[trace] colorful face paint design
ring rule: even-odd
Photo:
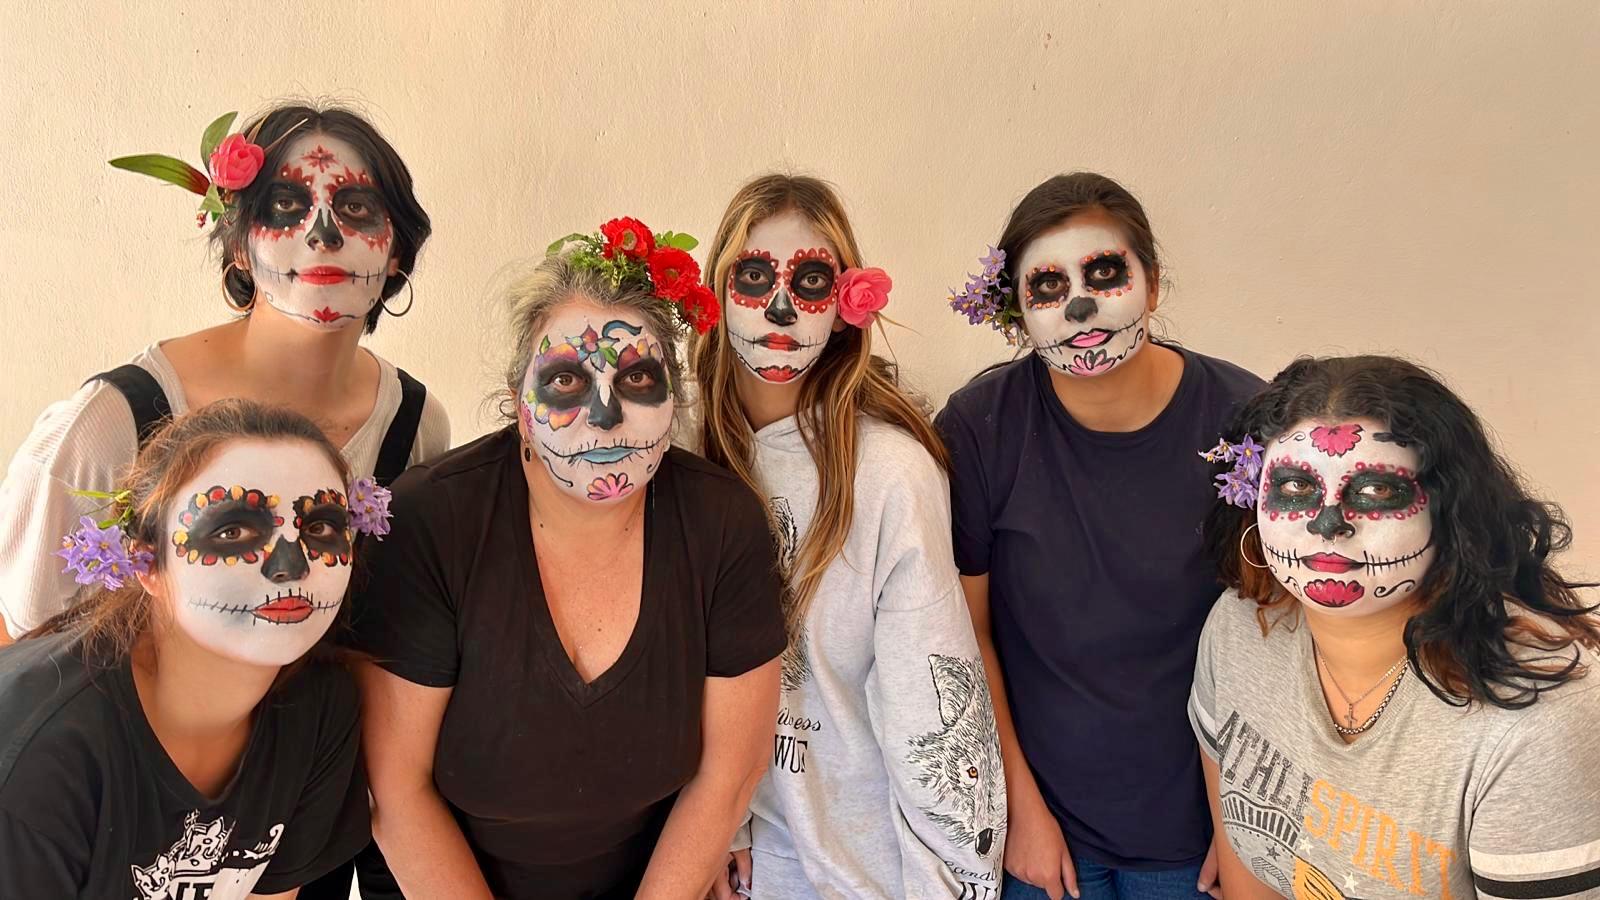
[[[655,472],[668,445],[675,410],[664,349],[636,313],[575,302],[560,308],[550,317],[524,379],[519,407],[522,434],[559,488],[575,496],[597,502],[620,500],[644,486]]]
[[[1113,227],[1091,222],[1070,223],[1038,237],[1024,249],[1016,270],[1021,275],[1018,289],[1024,324],[1036,352],[1051,367],[1074,376],[1091,377],[1107,373],[1137,353],[1146,344],[1149,293],[1147,275],[1137,257],[1128,249],[1125,238]]]
[[[342,602],[349,579],[353,537],[346,497],[336,485],[338,472],[318,450],[302,442],[237,441],[226,446],[182,489],[168,525],[171,547],[164,573],[174,620],[196,643],[219,655],[256,665],[281,666],[297,660],[326,632]]]
[[[249,242],[250,270],[261,296],[277,310],[310,327],[329,330],[360,324],[379,299],[386,280],[392,240],[392,226],[380,193],[360,155],[343,141],[320,134],[305,134],[289,145],[282,167],[274,174],[252,215]]]
[[[801,377],[821,355],[837,317],[837,282],[840,270],[835,252],[824,236],[797,212],[788,211],[755,224],[728,275],[726,315],[729,336],[738,359],[752,372],[769,383],[787,383]]]
[[[1428,496],[1416,479],[1420,456],[1409,444],[1393,441],[1380,424],[1365,419],[1349,422],[1301,422],[1273,441],[1263,466],[1257,524],[1269,569],[1297,598],[1323,611],[1343,615],[1365,615],[1385,609],[1414,594],[1434,556]]]

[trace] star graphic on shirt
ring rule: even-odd
[[[1297,852],[1302,855],[1310,854],[1311,846],[1309,840],[1303,836],[1302,836],[1297,847]]]
[[[1347,872],[1344,876],[1343,888],[1345,893],[1349,894],[1355,891],[1357,887],[1357,883],[1355,877]]]
[[[1278,846],[1276,843],[1269,843],[1267,850],[1268,856],[1275,861],[1281,859]]]

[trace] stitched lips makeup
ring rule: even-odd
[[[333,464],[318,449],[302,441],[238,440],[225,445],[183,489],[175,503],[168,533],[164,581],[169,585],[173,619],[190,639],[214,653],[251,664],[279,666],[295,661],[324,635],[342,602],[350,576],[354,537],[348,505]]]
[[[800,378],[822,354],[837,316],[837,282],[840,270],[834,251],[822,234],[798,213],[788,211],[757,223],[750,231],[745,245],[728,270],[724,287],[726,327],[734,353],[747,370],[767,383],[784,384]]]
[[[1302,601],[1326,611],[1352,615],[1371,614],[1415,595],[1434,556],[1428,494],[1418,480],[1419,450],[1375,421],[1359,419],[1350,421],[1300,421],[1270,442],[1262,470],[1257,525],[1267,567],[1280,583]]]
[[[277,311],[310,327],[326,330],[358,324],[379,301],[387,276],[393,231],[381,193],[358,152],[341,140],[314,133],[300,135],[289,143],[282,163],[269,181],[248,213],[251,223],[248,243],[250,270],[258,296]]]

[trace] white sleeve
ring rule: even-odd
[[[450,449],[451,429],[449,418],[442,403],[432,390],[428,390],[410,456],[407,463],[408,467],[430,460]]]
[[[80,517],[99,515],[99,501],[72,495],[71,490],[112,490],[136,455],[138,444],[132,412],[121,392],[103,382],[90,382],[68,399],[53,404],[41,415],[11,461],[0,489],[0,608],[8,631],[14,638],[69,607],[83,589],[63,569],[63,561],[56,555],[64,536],[75,528]]]
[[[866,684],[869,712],[887,769],[896,808],[891,810],[900,846],[903,887],[908,897],[970,897],[975,886],[997,887],[1006,820],[1004,775],[991,698],[971,620],[953,561],[947,485],[931,459],[904,468],[904,483],[886,505],[879,533],[879,571],[888,570],[880,588],[874,638],[875,659]]]

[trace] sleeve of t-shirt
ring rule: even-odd
[[[781,599],[781,579],[778,573],[776,541],[759,499],[746,488],[729,499],[707,619],[707,675],[714,677],[736,677],[782,654],[786,641]]]
[[[936,418],[935,424],[951,457],[951,470],[949,482],[950,512],[954,559],[961,574],[973,576],[989,573],[993,534],[990,517],[985,475],[978,437],[960,411],[954,405],[947,405]]]
[[[0,898],[36,898],[77,897],[87,877],[87,869],[91,854],[89,847],[68,847],[36,830],[4,810],[0,810]]]
[[[1495,749],[1480,784],[1468,836],[1470,863],[1479,897],[1500,898],[1600,897],[1600,745],[1592,734],[1600,719],[1600,687],[1593,672],[1589,676],[1544,694],[1534,706],[1525,711]]]
[[[350,674],[341,667],[328,666],[299,675],[320,681],[317,694],[321,708],[315,735],[293,735],[291,739],[310,739],[315,754],[309,781],[303,786],[292,819],[285,824],[284,835],[256,889],[258,893],[279,893],[304,885],[354,857],[371,840],[366,778],[359,762],[359,696]]]
[[[70,397],[47,408],[13,456],[0,489],[0,613],[10,634],[15,638],[69,607],[82,591],[56,554],[64,536],[76,528],[82,516],[103,516],[95,499],[72,495],[72,490],[111,491],[137,452],[137,437],[131,410],[119,391],[101,382],[91,382]]]
[[[874,662],[866,682],[868,711],[890,780],[892,809],[884,811],[894,823],[900,850],[901,877],[907,897],[969,896],[954,872],[988,873],[1002,857],[1006,816],[1004,775],[990,694],[970,616],[950,553],[946,489],[936,463],[917,447],[914,458],[894,461],[901,478],[885,503],[876,538],[877,615],[873,639]],[[846,558],[868,552],[847,546]]]
[[[1220,597],[1213,606],[1200,637],[1194,675],[1188,702],[1188,717],[1197,740],[1203,752],[1214,761],[1220,761],[1217,747],[1216,688],[1213,665],[1218,634],[1224,624],[1223,617],[1231,611],[1226,604],[1243,602],[1230,592]]]
[[[413,465],[425,462],[446,452],[450,447],[450,421],[442,403],[434,393],[430,390],[425,397],[423,408],[408,464]]]
[[[348,643],[369,655],[385,670],[414,683],[436,688],[454,685],[459,665],[459,648],[449,554],[452,546],[441,539],[449,530],[453,506],[445,492],[426,466],[410,469],[392,485],[390,533],[381,540],[366,535],[359,548]]]

